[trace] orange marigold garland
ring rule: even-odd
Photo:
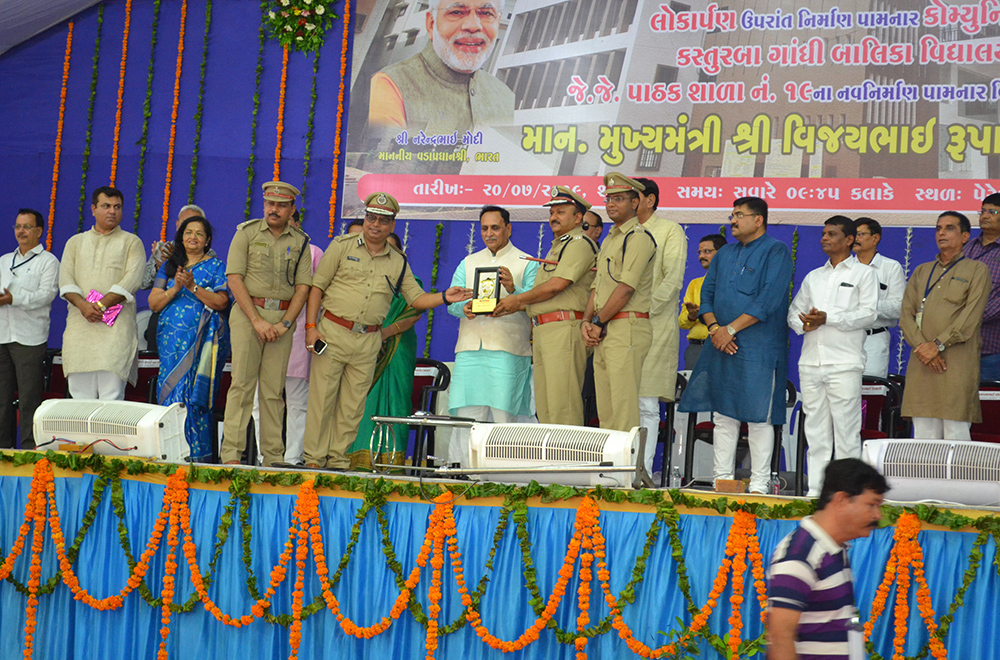
[[[43,549],[46,518],[46,500],[47,484],[55,480],[49,462],[44,459],[35,465],[33,482],[29,497],[29,506],[26,510],[26,519],[29,514],[33,523],[32,554],[30,563],[24,635],[24,646],[23,655],[26,660],[32,659],[38,600],[38,592],[41,582],[41,554]]]
[[[875,624],[885,609],[892,583],[896,583],[896,596],[894,612],[893,660],[902,660],[905,656],[905,644],[910,610],[908,600],[909,591],[912,582],[917,584],[916,597],[918,609],[930,636],[929,649],[934,658],[943,659],[947,657],[947,652],[941,639],[935,635],[937,625],[924,569],[922,549],[917,539],[920,529],[920,521],[916,514],[906,512],[900,515],[894,533],[894,542],[882,581],[877,590],[871,608],[871,615],[864,627],[865,641],[869,641]],[[913,570],[912,581],[910,572],[911,565]]]
[[[183,468],[178,470],[168,478],[167,489],[170,501],[169,526],[167,537],[169,550],[165,562],[165,571],[161,596],[162,601],[161,612],[161,620],[162,626],[160,630],[161,640],[158,652],[158,660],[167,660],[168,656],[166,645],[170,633],[171,605],[174,599],[177,564],[175,560],[177,548],[179,543],[180,519],[180,512],[187,503],[187,485]]]
[[[329,205],[329,226],[328,237],[333,238],[335,233],[337,193],[339,178],[339,165],[341,146],[341,135],[344,106],[345,79],[348,60],[348,52],[350,17],[351,4],[350,0],[345,0],[343,20],[343,30],[339,89],[338,93],[333,166],[332,172],[331,195]]]
[[[730,598],[733,608],[729,621],[731,627],[727,641],[733,660],[739,657],[738,652],[742,623],[740,609],[743,599],[743,575],[747,566],[745,558],[749,550],[753,567],[755,586],[759,599],[762,590],[765,594],[762,606],[766,603],[766,587],[764,583],[762,564],[756,534],[756,518],[750,513],[740,510],[735,514],[726,543],[725,556],[719,568],[707,601],[693,619],[688,629],[676,642],[656,648],[651,648],[635,638],[633,631],[624,622],[616,599],[611,590],[609,582],[610,576],[603,555],[605,543],[603,536],[599,531],[595,532],[595,544],[599,549],[598,574],[606,601],[612,612],[612,626],[633,652],[645,658],[659,658],[677,653],[679,649],[705,626],[726,586],[728,573],[733,570],[733,594]]]
[[[180,86],[183,58],[185,30],[187,7],[187,0],[182,0],[180,15],[180,22],[174,83],[170,133],[168,145],[164,198],[162,212],[160,241],[167,241],[167,227],[168,223],[173,161],[180,90]]]
[[[69,75],[73,36],[74,22],[70,20],[68,27],[64,59],[56,137],[49,212],[46,245],[46,249],[51,251],[52,245],[52,232],[54,220],[57,188],[58,183],[64,121],[68,79]]]
[[[118,90],[113,142],[109,186],[115,186],[122,112],[124,91],[126,67],[131,15],[132,0],[126,0],[124,24],[122,42],[122,53],[120,65]]]
[[[284,124],[283,120],[285,107],[285,100],[287,88],[287,81],[289,50],[287,45],[283,47],[283,53],[282,68],[279,92],[278,116],[276,128],[277,137],[274,156],[273,177],[274,180],[279,180],[280,176],[280,165]]]

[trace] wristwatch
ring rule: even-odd
[[[191,292],[196,295],[199,289],[198,285],[195,285]]]
[[[594,314],[590,322],[598,327],[603,329],[606,324],[600,320],[599,314]]]
[[[726,329],[730,336],[734,336],[738,333],[737,332],[732,326],[733,325],[728,325],[727,324]]]
[[[943,352],[946,348],[946,346],[939,340],[935,338],[934,342],[939,352]]]
[[[282,320],[282,324],[286,329],[290,329],[292,323],[291,321],[286,319],[287,320]]]

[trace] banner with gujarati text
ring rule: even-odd
[[[794,5],[765,0],[734,0],[722,7],[718,2],[643,0],[465,0],[398,4],[379,2],[355,24],[344,217],[360,217],[363,197],[378,190],[396,195],[405,216],[468,219],[473,209],[487,203],[519,208],[517,220],[539,220],[548,216],[541,206],[555,184],[572,186],[597,207],[603,207],[603,175],[612,170],[657,181],[661,204],[679,222],[722,223],[736,197],[753,194],[769,201],[776,222],[820,223],[833,212],[876,216],[884,224],[925,224],[943,210],[977,211],[983,197],[1000,189],[1000,0],[974,2],[845,0],[835,3],[806,0]]]

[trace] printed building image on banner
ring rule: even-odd
[[[660,0],[469,0],[411,1],[369,0],[360,4],[355,31],[344,217],[360,217],[363,196],[380,189],[396,195],[408,217],[467,218],[483,203],[525,208],[517,219],[541,219],[553,185],[570,185],[598,207],[603,206],[602,176],[611,170],[658,180],[662,206],[679,222],[721,223],[736,196],[757,195],[770,202],[776,222],[821,223],[833,212],[877,212],[886,224],[913,224],[915,214],[948,209],[975,211],[982,197],[1000,188],[1000,68],[1000,0],[950,5],[941,0],[855,0],[790,3],[771,0],[664,2]]]

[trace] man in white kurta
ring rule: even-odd
[[[60,294],[68,303],[68,313],[62,348],[63,369],[71,396],[78,399],[123,399],[127,382],[135,384],[138,372],[137,353],[138,342],[135,293],[139,287],[146,257],[141,240],[135,235],[120,228],[123,211],[123,194],[112,187],[100,187],[92,195],[92,213],[95,221],[94,228],[70,238],[64,250],[59,277]],[[110,326],[104,319],[110,309],[118,304],[123,306]],[[92,290],[101,296],[93,302],[86,300]]]
[[[460,319],[455,365],[449,390],[449,410],[451,415],[473,418],[483,422],[504,423],[527,421],[533,413],[531,406],[531,362],[530,323],[526,313],[522,311],[500,317],[472,314],[470,302],[449,304],[448,312]],[[533,286],[538,263],[524,260],[521,256],[530,256],[510,243],[512,232],[508,211],[499,207],[484,206],[480,215],[480,230],[486,248],[468,256],[460,263],[452,278],[452,287],[470,287],[474,284],[476,268],[498,267],[501,287],[500,297],[530,290]],[[456,429],[452,432],[448,453],[448,462],[469,466],[469,429]]]
[[[875,321],[878,296],[878,281],[875,270],[859,262],[851,253],[855,230],[852,220],[843,216],[834,216],[826,221],[821,239],[822,249],[829,259],[825,265],[807,274],[788,311],[788,324],[796,333],[805,335],[799,365],[804,427],[809,446],[808,455],[809,497],[819,497],[823,475],[835,449],[837,459],[860,458],[861,450],[860,436],[862,407],[861,392],[865,331]]]
[[[646,469],[652,471],[661,416],[660,401],[672,402],[675,396],[679,349],[679,323],[675,311],[679,305],[679,298],[684,276],[686,262],[687,238],[679,224],[657,214],[659,192],[657,184],[649,178],[635,178],[646,187],[639,195],[640,201],[637,213],[639,222],[654,237],[657,246],[654,267],[649,320],[652,331],[652,342],[643,366],[639,394],[640,420],[647,433],[644,458]]]
[[[877,312],[877,317],[872,327],[866,330],[864,349],[866,356],[864,374],[887,379],[890,363],[890,329],[897,326],[901,311],[902,301],[907,282],[903,267],[900,263],[877,252],[882,234],[881,224],[871,218],[863,217],[855,220],[857,234],[854,247],[855,255],[860,262],[875,269],[879,285]]]

